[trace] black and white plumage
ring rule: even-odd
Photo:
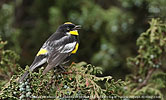
[[[48,39],[43,45],[37,54],[33,62],[30,67],[30,71],[35,71],[33,70],[47,62],[48,64],[45,69],[44,68],[43,74],[45,74],[50,70],[55,67],[60,65],[68,60],[69,57],[73,54],[75,54],[78,48],[79,44],[78,33],[78,29],[80,29],[80,27],[78,24],[77,26],[70,22],[67,22],[60,26],[55,33],[51,35]],[[19,82],[21,82],[29,75],[29,71],[26,71],[19,80]]]

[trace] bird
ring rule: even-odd
[[[48,72],[53,68],[59,67],[63,69],[62,65],[69,61],[72,55],[76,54],[77,51],[79,46],[79,35],[78,30],[81,29],[81,25],[76,25],[71,22],[65,22],[65,23],[61,25],[57,28],[56,32],[51,35],[42,46],[36,55],[34,59],[34,60],[30,66],[28,71],[27,71],[19,78],[18,82],[22,82],[26,79],[29,74],[29,71],[30,71],[33,72],[34,70],[35,69],[46,63],[48,64],[42,73],[44,75]]]

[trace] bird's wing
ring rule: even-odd
[[[69,55],[68,53],[60,53],[56,52],[56,54],[55,54],[48,60],[48,64],[46,68],[44,69],[43,74],[45,74],[54,67],[55,67],[61,64]],[[54,59],[54,57],[55,57],[55,58]]]
[[[48,71],[54,67],[55,67],[61,64],[62,62],[63,64],[63,62],[67,57],[71,55],[71,53],[74,49],[77,43],[76,41],[74,42],[70,42],[72,43],[65,44],[58,48],[61,48],[59,49],[54,49],[54,50],[50,55],[48,58],[48,65],[43,72],[43,74],[47,73]]]

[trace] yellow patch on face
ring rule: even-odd
[[[79,35],[77,30],[73,30],[73,31],[68,32],[72,35]]]
[[[63,23],[66,24],[72,24],[74,23],[68,22]]]
[[[45,49],[39,49],[41,50],[37,53],[37,57],[38,56],[42,54],[46,54],[48,51]]]
[[[77,52],[79,44],[77,43],[74,50],[73,49],[72,54],[75,54]]]

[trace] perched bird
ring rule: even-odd
[[[80,25],[76,25],[70,22],[67,22],[58,27],[58,28],[55,33],[51,35],[48,39],[43,45],[35,57],[35,58],[29,69],[31,72],[38,67],[42,65],[47,62],[48,64],[44,70],[43,73],[43,75],[47,73],[50,70],[55,67],[61,67],[62,69],[61,65],[68,61],[70,58],[70,56],[76,53],[78,49],[79,43],[79,38],[78,29],[82,28],[81,27]],[[29,71],[26,71],[19,80],[19,82],[21,82],[29,75]]]

